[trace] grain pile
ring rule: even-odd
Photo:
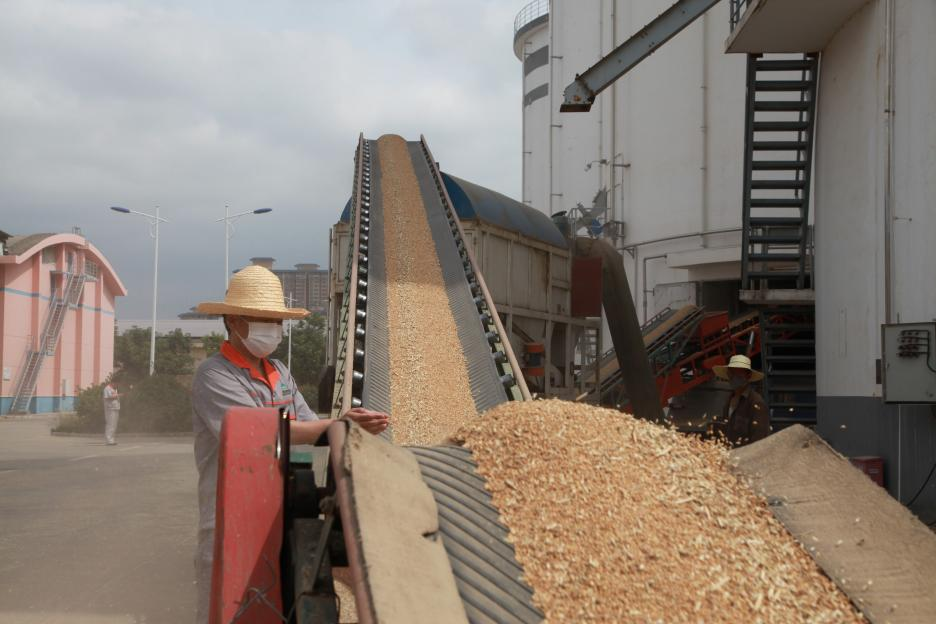
[[[386,262],[389,336],[391,413],[394,443],[408,445],[425,445],[437,443],[476,413],[469,385],[467,369],[416,176],[406,142],[400,136],[386,135],[378,140]]]
[[[466,424],[455,437],[471,449],[506,525],[538,605],[551,622],[691,621],[774,622],[861,622],[861,617],[803,549],[772,516],[764,503],[730,473],[726,450],[611,410],[552,400],[501,405]]]

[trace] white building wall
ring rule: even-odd
[[[728,35],[728,3],[720,4],[601,94],[589,113],[558,113],[564,88],[578,74],[596,62],[670,6],[672,0],[552,0],[549,22],[550,59],[548,120],[543,120],[541,109],[525,108],[525,147],[527,163],[539,163],[537,130],[547,126],[545,167],[524,166],[524,195],[533,206],[550,214],[582,204],[589,207],[599,189],[609,189],[610,218],[626,223],[626,237],[618,243],[620,248],[664,237],[740,227],[745,79],[744,55],[724,55],[723,44]],[[648,317],[667,304],[665,295],[653,301],[652,291],[661,285],[700,279],[738,279],[740,275],[740,233],[735,232],[639,246],[624,258],[641,319],[646,291]],[[665,254],[709,249],[721,259],[728,248],[736,259],[713,270],[703,253],[698,270],[672,266]]]
[[[936,207],[936,63],[936,4],[911,0],[873,0],[849,20],[822,51],[817,123],[815,172],[815,251],[818,431],[846,456],[877,455],[884,457],[886,486],[897,499],[907,503],[930,473],[936,441],[936,420],[931,406],[884,404],[875,364],[881,356],[881,324],[936,319],[936,281],[931,268],[936,265]],[[936,513],[936,493],[929,487],[911,509],[925,519]],[[894,7],[893,31],[889,36],[888,4]]]
[[[523,105],[522,201],[546,213],[549,200],[549,151],[550,99],[548,95],[539,97]],[[515,53],[521,62],[520,69],[524,101],[531,93],[534,98],[536,93],[544,85],[549,89],[549,27],[546,23],[524,34],[515,44]],[[544,49],[547,53],[547,63],[526,73],[523,62],[532,54],[538,53]]]
[[[894,113],[889,150],[888,77],[885,1],[871,2],[850,20],[823,51],[819,92],[816,167],[816,250],[818,393],[822,396],[880,397],[881,387],[876,383],[875,360],[880,358],[880,327],[882,323],[924,321],[936,318],[936,279],[931,268],[936,265],[936,210],[932,201],[936,194],[936,37],[936,5],[905,0],[896,2],[893,75]],[[889,169],[892,189],[891,216],[887,216]]]

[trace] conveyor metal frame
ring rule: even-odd
[[[373,142],[365,140],[361,133],[356,153],[351,209],[352,233],[346,268],[346,287],[341,311],[332,417],[337,418],[352,408],[362,406],[367,373],[365,365],[368,339],[367,307],[370,258],[368,244],[370,237],[372,156],[371,151]],[[421,135],[419,143],[437,191],[439,201],[449,225],[453,239],[463,263],[467,285],[475,302],[483,334],[488,337],[491,355],[509,400],[530,400],[530,395],[520,365],[511,347],[507,333],[497,312],[493,299],[479,270],[471,248],[466,244],[463,230],[455,212],[438,167],[425,138]]]
[[[719,0],[679,0],[660,15],[603,58],[576,77],[564,90],[564,100],[560,107],[560,112],[588,112],[598,94],[634,67],[719,2]]]

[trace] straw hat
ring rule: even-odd
[[[203,302],[197,305],[197,312],[208,314],[252,316],[262,318],[289,319],[300,319],[309,315],[309,311],[301,308],[286,308],[284,304],[284,296],[280,280],[269,270],[261,266],[251,265],[239,271],[231,278],[224,302]]]
[[[716,365],[712,369],[716,376],[723,380],[727,380],[729,376],[728,369],[730,368],[743,369],[751,372],[750,382],[755,382],[763,379],[764,374],[751,368],[751,360],[747,357],[743,355],[733,355],[727,365]]]

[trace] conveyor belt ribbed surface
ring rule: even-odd
[[[532,590],[525,584],[511,544],[468,450],[453,445],[412,449],[424,480],[436,500],[441,535],[468,619],[474,623],[539,623],[544,617],[532,604]],[[351,217],[354,226],[346,271],[348,281],[341,314],[335,392],[335,416],[348,407],[360,405],[391,413],[390,338],[394,330],[389,321],[388,297],[394,285],[388,283],[388,263],[382,195],[385,187],[377,142],[360,139]],[[474,407],[481,412],[510,399],[519,400],[529,396],[494,305],[475,266],[437,168],[424,141],[406,142],[434,245],[419,252],[436,255],[465,363]],[[418,316],[420,310],[406,311]],[[426,332],[436,331],[427,325]]]
[[[466,274],[445,210],[420,142],[408,141],[407,146],[419,186],[435,248],[424,251],[436,255],[442,272],[451,311],[457,327],[459,340],[465,359],[473,401],[479,412],[509,400],[501,382]],[[364,141],[370,146],[371,162],[370,226],[368,242],[368,277],[365,363],[362,396],[364,405],[370,409],[390,412],[389,349],[389,334],[386,271],[387,260],[383,233],[384,227],[381,182],[382,177],[377,141]]]
[[[367,329],[367,347],[365,351],[365,367],[366,375],[362,395],[363,402],[368,408],[386,413],[390,413],[389,338],[385,250],[383,236],[384,221],[382,210],[370,210],[370,229],[367,240],[369,255]],[[380,175],[371,175],[371,192],[372,202],[381,197],[382,189]],[[371,146],[372,171],[379,171],[379,157],[376,142],[370,142]]]
[[[483,478],[478,475],[469,450],[454,445],[424,448],[412,447],[424,480],[432,492],[438,507],[440,530],[469,622],[516,624],[543,621],[543,614],[532,605],[532,591],[522,579],[523,570],[517,562],[513,547],[507,540],[507,530],[500,522],[498,513],[485,489]]]

